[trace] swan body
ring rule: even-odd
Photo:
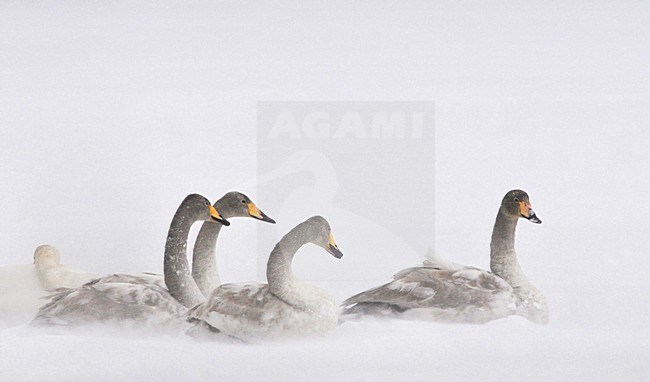
[[[70,288],[59,291],[52,295],[49,302],[40,309],[32,325],[47,325],[68,326],[91,325],[97,323],[119,323],[122,328],[135,327],[157,329],[182,329],[185,324],[184,315],[187,309],[180,297],[195,301],[203,298],[195,284],[182,284],[188,280],[193,281],[189,272],[185,250],[190,227],[195,222],[201,220],[213,220],[228,224],[227,220],[222,218],[206,198],[196,194],[191,194],[184,199],[173,218],[168,235],[165,253],[166,272],[164,281],[159,275],[142,274],[138,276],[124,275],[111,275],[96,279],[78,288]],[[174,267],[174,272],[169,272],[169,267]]]
[[[514,237],[516,225],[519,218],[525,218],[535,223],[541,223],[533,211],[527,194],[520,190],[511,190],[502,200],[493,231],[491,245],[491,272],[472,267],[463,266],[449,262],[437,256],[429,256],[422,266],[406,269],[396,274],[393,281],[378,287],[357,294],[343,302],[343,319],[358,318],[364,316],[376,316],[410,318],[449,322],[472,323],[482,323],[516,314],[537,323],[544,324],[548,323],[548,308],[545,297],[530,283],[521,270],[514,249]]]
[[[513,290],[504,280],[490,272],[474,268],[467,268],[456,270],[442,269],[425,266],[421,266],[403,270],[394,276],[394,280],[382,286],[365,291],[346,300],[344,304],[347,308],[343,315],[350,317],[363,315],[384,316],[399,316],[412,319],[428,319],[444,322],[482,323],[514,314],[516,308]]]
[[[206,302],[190,310],[189,319],[197,325],[207,326],[213,332],[217,332],[246,341],[250,341],[292,337],[298,337],[323,333],[336,327],[338,319],[338,309],[334,301],[325,291],[297,280],[293,276],[291,269],[291,260],[300,247],[309,242],[319,245],[338,259],[342,256],[332,238],[329,225],[325,219],[319,216],[315,216],[298,225],[283,237],[271,253],[267,266],[267,274],[268,284],[251,283],[235,284],[225,284],[214,290]]]
[[[34,317],[44,302],[43,298],[49,295],[52,290],[60,288],[77,288],[95,277],[86,272],[61,264],[59,251],[55,247],[47,245],[42,245],[36,248],[34,255],[34,264],[30,264],[7,266],[0,268],[0,325],[18,325],[29,321]]]
[[[248,341],[253,341],[259,339],[273,339],[283,337],[296,337],[313,335],[326,332],[335,328],[338,320],[338,308],[334,300],[321,290],[308,284],[297,284],[293,287],[300,290],[299,297],[306,302],[303,307],[297,307],[282,300],[272,293],[268,285],[255,283],[241,284],[223,284],[216,289],[207,302],[190,313],[194,319],[199,318],[211,327],[216,328],[229,336]]]
[[[76,289],[64,289],[52,295],[49,302],[41,308],[34,323],[41,325],[74,326],[80,324],[84,325],[96,323],[111,324],[118,324],[122,327],[150,328],[157,331],[166,330],[176,332],[184,330],[186,324],[182,317],[187,309],[175,299],[171,295],[164,284],[163,278],[158,275],[143,274],[136,276],[120,274],[115,274],[96,279]]]

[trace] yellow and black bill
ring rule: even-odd
[[[230,222],[221,216],[215,208],[211,205],[209,206],[210,212],[210,216],[211,214],[212,219],[226,226],[230,226]]]
[[[267,222],[274,224],[276,223],[275,220],[271,218],[265,214],[252,202],[248,202],[247,204],[248,210],[249,215],[254,218],[262,221]]]

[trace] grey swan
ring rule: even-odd
[[[192,275],[198,287],[204,296],[208,296],[212,290],[216,288],[221,284],[216,260],[216,244],[222,225],[211,222],[204,222],[199,232],[193,248]],[[252,202],[248,196],[236,191],[233,191],[226,194],[214,203],[214,206],[225,219],[229,219],[237,217],[249,217],[270,223],[275,224],[274,220],[265,214]]]
[[[128,275],[111,275],[94,280],[76,289],[65,289],[53,295],[48,303],[41,308],[30,325],[37,326],[55,325],[60,327],[112,323],[125,324],[140,328],[147,327],[154,329],[169,329],[180,330],[184,329],[184,322],[182,318],[187,310],[184,304],[197,304],[205,300],[190,273],[186,255],[187,240],[191,226],[198,221],[215,221],[225,225],[231,224],[225,220],[204,196],[192,194],[186,197],[178,208],[173,218],[168,232],[165,250],[165,281],[170,289],[165,288],[164,282],[159,276],[144,274],[136,276]]]
[[[520,267],[515,250],[515,232],[518,219],[523,218],[537,224],[542,223],[533,210],[527,193],[521,190],[511,190],[504,197],[498,211],[492,234],[491,243],[490,264],[491,272],[472,267],[454,265],[446,266],[444,262],[436,261],[425,261],[422,266],[405,269],[395,275],[394,280],[384,285],[356,294],[342,303],[342,320],[358,319],[364,316],[395,317],[449,322],[472,323],[483,323],[512,315],[518,315],[538,324],[547,324],[549,319],[548,305],[544,296],[526,277]]]
[[[285,235],[276,245],[270,255],[267,265],[267,274],[268,284],[254,283],[242,283],[224,284],[213,291],[206,302],[191,309],[188,314],[188,320],[196,325],[188,332],[193,335],[204,333],[216,333],[223,338],[233,338],[247,342],[283,338],[299,337],[323,333],[335,328],[338,321],[338,309],[333,299],[323,290],[295,279],[292,272],[291,265],[294,255],[305,244],[312,243],[321,247],[336,258],[341,258],[342,254],[334,241],[329,224],[323,217],[314,216],[299,224]]]

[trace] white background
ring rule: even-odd
[[[256,175],[256,101],[434,101],[436,106],[436,156],[435,217],[413,213],[412,220],[395,224],[435,224],[435,249],[457,262],[488,268],[490,233],[500,198],[511,188],[526,189],[543,225],[520,222],[516,243],[524,272],[547,295],[551,310],[551,326],[542,328],[515,317],[478,327],[406,322],[345,324],[325,338],[311,342],[247,347],[167,339],[115,339],[79,336],[30,336],[9,328],[0,334],[0,380],[132,379],[137,380],[257,379],[346,380],[380,379],[569,380],[648,380],[650,344],[648,289],[650,156],[647,152],[650,114],[650,6],[641,2],[512,3],[400,2],[283,2],[271,5],[235,2],[74,2],[58,3],[0,1],[0,265],[30,263],[35,246],[46,242],[60,247],[64,262],[97,274],[161,271],[165,235],[173,212],[186,194],[198,191],[213,200],[236,188],[255,199],[256,190],[249,187]],[[219,239],[219,261],[223,282],[255,279],[255,233],[264,226],[250,219],[237,219]],[[338,301],[359,290],[358,284],[329,288]],[[417,197],[419,191],[404,184],[405,198]],[[329,261],[331,268],[344,267],[349,251],[341,261]],[[272,217],[275,206],[259,206]],[[327,216],[336,233],[336,216]],[[395,254],[377,253],[377,261]],[[388,280],[397,269],[385,269]]]
[[[350,256],[346,256],[344,267],[332,267],[329,259],[315,253],[323,251],[316,246],[306,247],[293,264],[294,271],[313,278],[313,269],[319,269],[317,278],[323,280],[359,281],[372,280],[376,283],[385,282],[388,269],[400,269],[420,261],[427,248],[434,248],[434,224],[424,221],[420,224],[404,224],[416,217],[435,217],[435,102],[284,102],[279,103],[258,103],[257,200],[265,206],[273,206],[277,225],[259,228],[257,239],[258,249],[258,277],[265,278],[268,252],[284,234],[305,218],[317,214],[330,218],[336,239]],[[418,195],[411,195],[408,189],[418,189]],[[378,262],[378,254],[384,254]]]

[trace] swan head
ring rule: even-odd
[[[41,245],[36,248],[34,255],[34,264],[37,264],[47,262],[53,262],[56,264],[60,264],[60,254],[59,250],[55,247],[50,245]]]
[[[531,205],[528,194],[522,190],[515,189],[508,192],[504,197],[501,204],[501,208],[509,215],[515,218],[524,218],[536,224],[541,224],[542,222],[537,216]]]
[[[194,220],[215,221],[227,226],[231,224],[226,219],[222,217],[215,207],[214,208],[208,199],[198,194],[190,194],[184,199],[179,208],[183,210],[187,217]]]
[[[308,229],[307,231],[311,242],[321,247],[336,258],[341,258],[343,255],[339,249],[333,237],[330,226],[326,219],[320,216],[313,216],[301,224],[307,225]]]
[[[249,217],[270,223],[275,224],[275,220],[265,214],[252,202],[248,196],[240,192],[233,191],[226,194],[215,203],[214,206],[225,218],[238,217]]]

